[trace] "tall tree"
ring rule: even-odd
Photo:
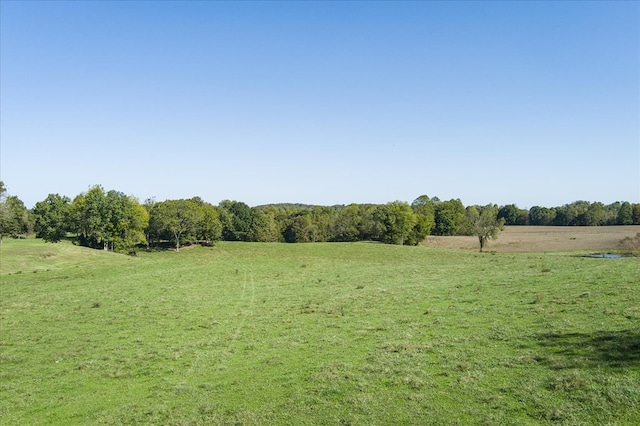
[[[179,251],[181,245],[187,241],[192,241],[196,239],[198,225],[202,219],[202,212],[196,203],[192,200],[181,200],[170,200],[159,202],[154,204],[150,214],[150,226],[160,235],[170,235],[174,241],[176,251]]]
[[[0,240],[6,235],[16,238],[25,236],[31,233],[34,225],[32,215],[21,200],[16,196],[10,195],[3,199],[0,199]]]
[[[251,208],[252,212],[252,221],[247,236],[247,241],[260,242],[277,242],[280,237],[280,233],[279,228],[272,210],[263,209],[253,207],[255,208]]]
[[[581,224],[587,226],[600,226],[606,224],[606,216],[605,207],[603,203],[599,202],[592,202],[588,207],[584,215],[583,220]]]
[[[360,240],[365,241],[376,240],[380,240],[380,237],[384,231],[383,226],[376,218],[376,212],[379,206],[374,204],[361,204],[359,207],[359,215],[360,219],[358,227],[360,236]]]
[[[56,194],[49,194],[45,200],[37,202],[33,209],[33,213],[35,221],[34,229],[36,233],[36,237],[41,238],[47,242],[59,242],[65,237],[70,226],[69,222],[70,208],[70,204],[71,200],[67,197]]]
[[[497,217],[505,219],[505,225],[526,225],[528,221],[529,211],[525,209],[520,209],[514,204],[511,204],[500,207]]]
[[[411,242],[410,239],[411,234],[417,222],[416,216],[408,203],[399,201],[395,201],[387,204],[379,206],[374,213],[374,218],[379,222],[382,227],[382,232],[380,236],[380,240],[386,243],[403,245]]]
[[[317,226],[313,223],[311,214],[309,210],[302,210],[290,219],[288,226],[284,229],[283,236],[285,241],[290,243],[309,242],[315,242],[317,235]]]
[[[422,195],[414,200],[411,206],[416,216],[416,225],[414,231],[415,244],[419,243],[431,233],[435,225],[435,211],[434,202],[426,195]]]
[[[7,195],[7,189],[3,181],[0,181],[0,243],[4,236],[11,236],[15,238],[29,234],[33,228],[33,219],[30,213],[26,208],[21,200],[16,196]]]
[[[69,230],[77,234],[80,244],[91,247],[122,252],[131,251],[135,245],[146,243],[146,236],[144,232],[148,225],[148,213],[144,207],[140,205],[136,198],[114,190],[106,192],[101,186],[95,185],[86,192],[75,197],[69,208]]]
[[[633,225],[633,209],[632,205],[628,202],[623,202],[620,207],[617,214],[617,224],[622,225]]]
[[[196,197],[190,200],[200,209],[199,221],[196,227],[197,228],[196,233],[197,240],[207,245],[211,245],[220,240],[222,233],[222,225],[220,221],[217,208],[209,203],[207,203],[198,197]]]
[[[344,242],[357,241],[360,237],[360,227],[362,220],[360,216],[360,207],[356,204],[350,204],[338,212],[333,223],[333,235],[332,240],[335,241]]]
[[[219,204],[219,208],[225,211],[222,233],[224,240],[231,241],[247,241],[247,235],[250,229],[252,221],[252,211],[250,207],[243,202],[224,200]]]
[[[81,245],[97,248],[100,244],[106,249],[107,222],[105,192],[101,185],[95,185],[89,189],[86,193],[79,194],[73,200],[70,207],[70,230],[77,233]]]
[[[556,217],[556,209],[537,206],[535,206],[530,209],[529,214],[529,224],[537,226],[546,226],[551,225],[554,221]]]
[[[488,206],[466,210],[470,216],[474,234],[478,237],[481,253],[489,239],[497,239],[498,233],[504,228],[505,218],[497,218],[498,210],[494,205],[488,205]]]
[[[464,222],[465,209],[462,203],[459,199],[452,199],[452,200],[435,203],[435,226],[433,230],[433,234],[438,235],[455,235],[458,233]]]
[[[148,244],[145,231],[147,229],[149,221],[149,214],[143,205],[141,205],[137,199],[131,196],[128,196],[126,205],[127,211],[124,227],[121,229],[120,242],[122,250],[130,250],[137,245],[142,244]]]
[[[636,225],[640,225],[640,203],[635,203],[632,205],[633,211],[633,224]]]

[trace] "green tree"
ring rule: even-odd
[[[148,225],[148,211],[139,203],[136,198],[114,190],[106,191],[99,185],[91,187],[87,192],[75,197],[69,208],[69,230],[77,234],[80,244],[90,247],[121,252],[131,251],[136,245],[148,242],[144,231]]]
[[[381,241],[386,243],[403,245],[410,242],[410,237],[417,223],[417,218],[411,207],[408,203],[400,201],[395,201],[384,205],[378,206],[373,216],[381,226],[381,233],[379,237]]]
[[[99,185],[95,185],[89,189],[86,193],[79,194],[73,200],[70,207],[70,231],[77,233],[80,244],[91,247],[96,248],[100,245],[107,250],[107,222],[105,192],[103,188]]]
[[[337,213],[335,208],[323,206],[314,206],[311,210],[312,221],[315,227],[315,231],[314,242],[325,242],[331,240],[333,235],[333,226]]]
[[[103,247],[120,252],[133,252],[136,246],[147,243],[145,231],[148,226],[149,218],[148,212],[138,201],[135,197],[126,195],[122,193],[114,191],[110,191],[106,193],[105,200],[104,220],[106,225],[105,241],[102,242]]]
[[[454,235],[458,234],[464,222],[465,209],[462,203],[459,199],[453,199],[448,201],[440,202],[434,204],[435,214],[435,226],[433,230],[433,235]]]
[[[309,210],[303,210],[293,216],[290,221],[283,234],[285,242],[293,243],[308,242],[315,242],[317,235],[317,226],[313,223],[311,214]]]
[[[218,211],[216,207],[197,198],[191,201],[194,201],[201,211],[200,217],[200,221],[197,226],[197,238],[206,244],[211,245],[220,240],[222,236],[222,225],[219,218]]]
[[[457,235],[474,236],[476,232],[475,231],[475,223],[476,219],[479,215],[482,208],[481,206],[468,206],[465,208],[464,219],[456,234]]]
[[[225,211],[224,220],[222,221],[223,227],[222,233],[224,240],[231,241],[247,241],[247,235],[251,227],[252,219],[252,210],[248,205],[242,202],[226,200],[224,200],[219,204],[219,208]]]
[[[70,204],[71,200],[67,197],[56,194],[49,194],[45,200],[37,202],[33,209],[33,213],[35,221],[34,228],[37,237],[42,239],[47,242],[59,242],[66,236],[69,226]]]
[[[252,221],[247,236],[247,241],[260,242],[276,242],[279,240],[280,234],[279,228],[274,215],[273,211],[256,208],[251,208],[252,212]]]
[[[379,240],[384,230],[383,225],[376,220],[376,212],[380,205],[370,204],[361,204],[359,207],[359,213],[360,219],[359,224],[360,240],[363,241]]]
[[[603,203],[599,202],[592,202],[588,207],[585,213],[581,224],[585,226],[600,226],[606,224],[606,216],[605,207]]]
[[[497,217],[505,219],[505,225],[525,225],[528,223],[529,215],[529,211],[525,209],[520,209],[514,204],[511,204],[500,207]]]
[[[15,238],[29,234],[33,231],[34,221],[30,211],[25,207],[23,202],[16,196],[7,196],[7,189],[3,181],[0,181],[0,244],[4,236],[11,236]]]
[[[34,223],[32,215],[21,200],[16,196],[8,196],[5,198],[0,200],[0,240],[6,235],[16,238],[23,237],[33,232]]]
[[[430,235],[435,225],[435,211],[434,202],[426,195],[422,195],[414,200],[411,206],[416,216],[416,225],[414,229],[413,237],[415,244],[419,244],[422,241],[429,235]]]
[[[619,210],[618,210],[616,223],[620,225],[633,225],[633,209],[632,205],[628,202],[623,202],[620,206]]]
[[[604,207],[604,214],[602,220],[602,225],[618,225],[618,215],[621,207],[623,203],[618,201],[605,206]]]
[[[154,204],[150,212],[149,225],[160,238],[168,236],[175,242],[175,250],[179,251],[181,244],[197,240],[198,225],[201,223],[203,214],[197,203],[192,200],[179,199],[181,200],[168,200]]]
[[[529,214],[529,224],[537,226],[546,226],[551,225],[554,223],[556,216],[556,209],[537,206],[535,206],[530,209]]]
[[[3,181],[0,181],[0,243],[2,243],[2,240],[5,236],[10,234],[14,225],[10,210],[6,202],[5,203],[7,190],[5,185]]]
[[[143,205],[141,205],[137,199],[130,196],[127,200],[126,206],[127,210],[126,221],[121,231],[119,243],[122,251],[126,250],[130,251],[136,246],[140,244],[148,244],[145,231],[147,229],[149,221],[149,214]]]
[[[505,218],[497,218],[498,210],[494,205],[489,205],[484,207],[469,209],[467,212],[471,221],[474,234],[478,237],[481,252],[482,252],[488,240],[497,238],[500,231],[504,229]]]
[[[561,226],[583,226],[588,224],[589,220],[587,213],[589,209],[590,203],[586,201],[575,201],[575,202],[556,208],[556,216],[553,224]]]
[[[636,203],[632,205],[633,211],[633,224],[636,225],[640,225],[640,203]]]
[[[360,227],[362,220],[360,216],[360,207],[356,204],[351,204],[337,212],[336,217],[333,223],[333,232],[332,240],[340,242],[349,242],[358,241],[360,237]]]

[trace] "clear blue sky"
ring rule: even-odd
[[[521,207],[562,205],[576,200],[640,202],[640,2],[624,2],[153,2],[1,1],[1,140],[0,179],[29,207],[52,192],[72,197],[97,184],[145,199],[153,196],[158,200],[199,196],[213,204],[229,198],[253,205],[283,202],[318,204],[378,203],[399,200],[410,202],[422,193],[443,199],[460,198],[464,204],[515,203]]]

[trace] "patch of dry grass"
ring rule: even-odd
[[[636,225],[627,226],[577,227],[543,226],[506,226],[504,231],[499,234],[498,239],[489,241],[486,247],[485,251],[508,252],[540,252],[586,250],[603,251],[620,249],[620,241],[627,237],[632,238],[640,231],[640,226]],[[430,247],[469,250],[479,250],[479,245],[477,237],[469,236],[428,236],[423,245]]]

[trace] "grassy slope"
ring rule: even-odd
[[[222,243],[214,248],[192,248],[178,252],[143,253],[135,258],[61,244],[48,245],[36,240],[2,242],[0,298],[0,414],[3,424],[105,424],[142,422],[160,424],[342,424],[631,424],[640,422],[640,258],[614,260],[581,258],[566,254],[488,254],[372,244],[270,244]]]

